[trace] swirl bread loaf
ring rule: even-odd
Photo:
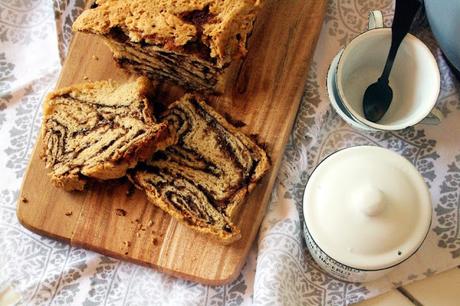
[[[103,81],[76,85],[54,91],[47,96],[44,105],[44,115],[42,128],[43,144],[43,150],[42,157],[45,161],[52,181],[56,186],[69,190],[83,190],[88,178],[104,180],[118,178],[124,176],[128,168],[134,167],[138,160],[148,159],[155,150],[162,149],[171,144],[172,138],[168,136],[167,124],[161,123],[156,123],[147,97],[151,88],[150,81],[143,77],[135,81],[120,85],[112,81]]]
[[[171,80],[190,89],[221,92],[231,77],[225,68],[233,61],[245,55],[247,38],[251,32],[256,15],[261,5],[262,0],[174,0],[96,0],[90,9],[83,12],[73,25],[73,30],[100,35],[104,38],[118,64],[129,71],[146,75],[151,78]]]
[[[200,232],[208,234],[224,244],[230,243],[240,238],[240,231],[232,221],[245,197],[267,171],[270,163],[265,151],[229,123],[198,97],[188,94],[170,106],[162,118],[168,125],[170,132],[177,139],[177,144],[169,147],[165,151],[157,152],[147,163],[140,163],[129,175],[134,184],[145,191],[150,201],[180,221]]]

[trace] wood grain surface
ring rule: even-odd
[[[298,109],[307,75],[307,70],[322,24],[326,7],[326,0],[267,0],[258,18],[250,41],[249,52],[237,74],[234,84],[228,87],[224,95],[209,101],[218,110],[246,123],[242,130],[248,134],[257,134],[260,141],[266,144],[272,160],[272,169],[249,196],[243,206],[237,222],[242,231],[242,239],[231,245],[223,246],[196,233],[176,221],[148,202],[142,192],[136,191],[130,196],[127,182],[119,181],[93,184],[86,192],[66,192],[52,186],[47,176],[44,163],[39,157],[43,140],[38,140],[25,177],[19,199],[17,214],[21,223],[30,230],[117,258],[153,267],[175,276],[207,284],[217,285],[229,282],[238,276],[264,215],[282,158],[284,149]],[[61,87],[87,80],[113,79],[122,81],[132,78],[116,67],[108,49],[98,37],[78,33],[74,37],[57,86]]]

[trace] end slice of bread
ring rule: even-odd
[[[152,88],[150,81],[143,77],[135,81],[123,84],[119,84],[113,81],[103,81],[80,84],[56,90],[48,95],[44,104],[44,115],[42,127],[43,147],[42,157],[45,161],[52,182],[58,187],[68,190],[83,190],[89,178],[104,180],[119,178],[125,175],[128,168],[134,167],[138,161],[148,159],[157,149],[163,149],[172,144],[173,139],[169,137],[167,125],[163,123],[156,123],[148,98]]]

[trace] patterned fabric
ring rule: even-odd
[[[330,1],[320,39],[309,73],[302,104],[286,150],[283,163],[267,214],[264,220],[257,240],[238,279],[227,286],[211,287],[176,279],[150,269],[117,260],[46,238],[28,231],[19,224],[15,212],[19,187],[38,132],[41,118],[41,104],[44,94],[54,86],[71,38],[71,24],[84,5],[84,0],[0,0],[0,172],[0,288],[10,287],[20,295],[19,305],[285,305],[346,305],[380,294],[393,288],[437,273],[460,264],[460,141],[460,84],[452,76],[423,17],[417,22],[414,33],[428,45],[437,58],[442,74],[442,91],[437,105],[446,117],[439,126],[417,126],[398,132],[363,132],[352,129],[332,110],[326,94],[325,81],[329,63],[341,47],[366,28],[368,10],[381,8],[388,23],[391,19],[393,4],[391,0],[370,0]],[[311,171],[325,156],[339,149],[362,144],[381,146],[400,153],[414,163],[429,185],[433,198],[433,225],[426,242],[417,254],[384,279],[366,284],[352,284],[339,281],[322,272],[313,261],[306,248],[301,233],[301,199],[304,187]]]

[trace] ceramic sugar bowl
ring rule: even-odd
[[[386,274],[413,255],[423,243],[430,228],[432,210],[430,193],[422,177],[413,165],[403,157],[387,149],[370,146],[359,146],[338,151],[323,160],[313,172],[306,186],[303,199],[304,231],[307,246],[315,261],[327,272],[338,279],[354,282],[372,281]]]

